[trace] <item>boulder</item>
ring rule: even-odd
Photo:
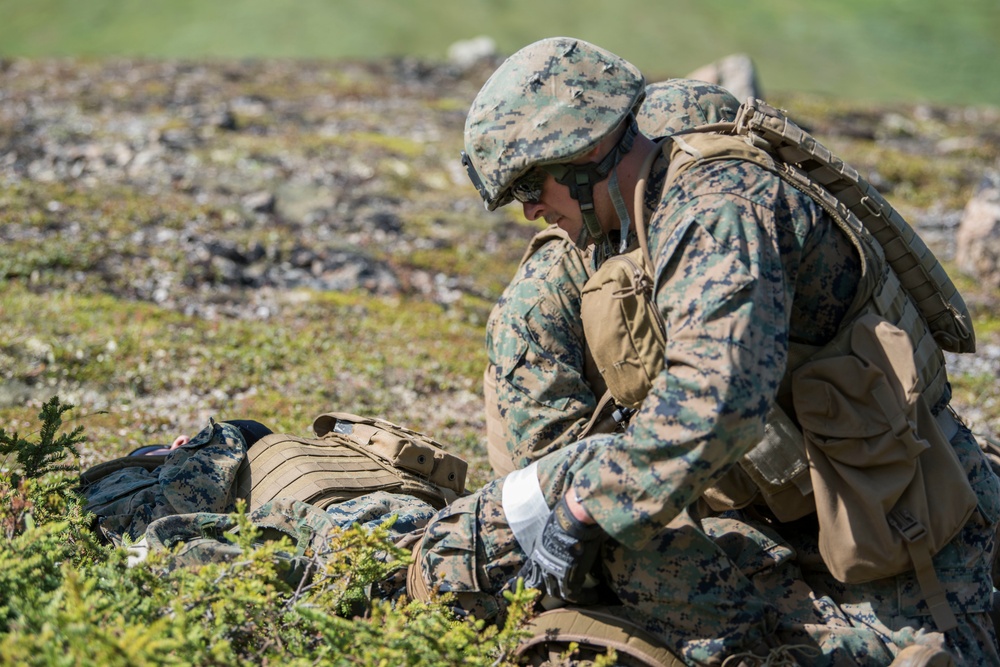
[[[742,103],[749,97],[762,98],[762,92],[759,85],[755,67],[750,57],[745,54],[733,54],[697,69],[685,77],[722,86],[728,90]]]
[[[982,284],[1000,289],[1000,171],[992,171],[985,176],[976,192],[965,207],[956,237],[956,263],[960,271],[969,275]]]
[[[466,40],[462,40],[455,42],[448,47],[447,54],[448,61],[452,64],[463,70],[469,69],[481,62],[495,60],[498,56],[497,46],[494,40],[488,36],[479,36]]]

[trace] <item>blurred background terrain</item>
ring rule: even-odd
[[[359,3],[340,0],[154,0],[0,0],[0,56],[147,56],[159,58],[374,58],[405,55],[443,61],[450,43],[483,35],[490,37],[505,54],[537,39],[555,35],[575,36],[594,42],[633,61],[652,79],[678,75],[734,52],[749,53],[771,90],[822,94],[866,101],[924,101],[965,104],[1000,104],[1000,4],[993,0],[840,0],[824,3],[772,0],[739,3],[732,0],[577,0],[570,5],[557,0],[368,0]]]
[[[981,435],[1000,433],[1000,292],[991,275],[961,270],[956,262],[956,234],[973,201],[989,202],[1000,185],[1000,4],[976,0],[957,4],[930,0],[826,3],[695,1],[548,2],[515,0],[322,2],[318,1],[0,1],[0,426],[10,431],[35,429],[37,409],[53,394],[72,404],[88,436],[85,465],[200,429],[207,418],[256,418],[277,430],[307,435],[312,418],[331,409],[375,415],[424,431],[472,460],[474,486],[487,479],[481,390],[485,321],[537,226],[513,209],[487,214],[457,161],[465,110],[501,57],[538,38],[562,33],[588,39],[639,63],[650,81],[683,75],[735,52],[751,57],[764,98],[785,110],[877,186],[927,240],[963,291],[974,317],[980,347],[975,355],[948,356],[957,407]],[[454,45],[479,37],[489,48],[462,55]]]

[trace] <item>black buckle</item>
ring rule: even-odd
[[[887,516],[888,523],[902,536],[904,540],[911,543],[919,540],[926,536],[927,532],[925,526],[915,517],[911,513],[904,509],[893,509]]]

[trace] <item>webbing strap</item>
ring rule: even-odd
[[[905,510],[894,509],[887,516],[888,522],[902,537],[914,565],[914,570],[917,580],[938,630],[944,633],[958,626],[958,622],[948,603],[946,594],[933,566],[931,554],[926,542],[927,534],[924,526]]]
[[[406,590],[410,598],[423,602],[428,602],[432,600],[432,593],[430,588],[427,584],[422,575],[421,563],[419,557],[419,550],[423,540],[414,545],[412,553],[413,557],[412,563],[408,567],[406,579]]]
[[[636,232],[644,261],[646,265],[644,269],[652,278],[656,268],[652,261],[648,246],[648,241],[644,223],[644,214],[646,183],[654,161],[660,154],[669,155],[668,150],[671,141],[680,141],[678,136],[661,139],[646,157],[640,168],[634,196],[634,204]],[[666,325],[661,314],[655,304],[655,287],[651,297],[654,305],[652,309],[661,334],[666,338]],[[670,185],[664,184],[664,191]]]
[[[595,431],[600,419],[608,404],[614,400],[609,390],[605,392],[597,404],[587,425],[582,432],[579,439],[581,439],[599,431]]]
[[[823,187],[870,232],[884,250],[888,262],[899,276],[903,287],[914,296],[924,317],[931,326],[931,333],[943,349],[955,352],[975,352],[975,338],[967,307],[957,289],[933,254],[916,232],[874,187],[849,166],[777,110],[758,100],[750,100],[740,108],[733,132],[754,141],[759,139],[789,163],[800,165],[805,178]]]

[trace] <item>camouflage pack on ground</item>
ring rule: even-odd
[[[248,515],[249,522],[261,532],[256,544],[288,537],[292,544],[292,550],[277,556],[288,565],[284,575],[286,582],[293,586],[310,577],[323,562],[331,550],[331,538],[343,529],[327,513],[308,504],[288,499],[279,499],[261,505]],[[198,566],[210,563],[229,562],[241,556],[243,550],[225,535],[238,529],[232,515],[203,512],[163,517],[150,524],[145,535],[146,545],[150,552],[171,551],[170,568]]]
[[[379,491],[414,496],[439,509],[464,493],[467,463],[427,436],[380,419],[341,413],[326,413],[314,421],[315,439],[271,433],[258,439],[248,450],[239,427],[227,422],[212,422],[187,444],[165,455],[123,457],[93,466],[81,474],[81,492],[104,534],[112,541],[141,539],[150,523],[164,517],[181,514],[233,512],[237,498],[246,500],[251,511],[280,498],[314,504],[320,509],[365,494]]]

